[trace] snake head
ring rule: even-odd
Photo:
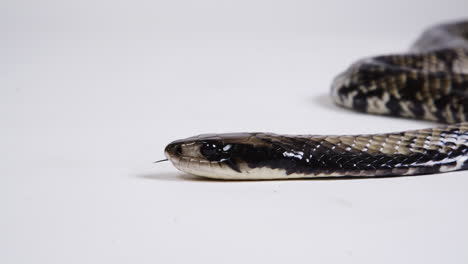
[[[262,141],[255,137],[256,133],[235,133],[233,134],[206,134],[175,141],[171,142],[165,149],[165,155],[173,164],[178,169],[184,172],[195,175],[213,178],[236,179],[242,179],[245,175],[249,173],[249,167],[245,160],[238,157],[253,156],[248,154],[255,152],[262,143]]]

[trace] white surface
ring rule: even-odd
[[[392,131],[433,125],[423,122],[357,114],[336,108],[327,97],[331,79],[357,58],[395,51],[404,51],[424,28],[434,23],[461,18],[468,9],[468,1],[316,1],[94,1],[7,1],[0,2],[0,125],[0,263],[375,263],[468,263],[468,174],[463,172],[429,176],[379,179],[242,182],[203,181],[177,172],[169,163],[154,165],[152,161],[162,158],[164,145],[175,139],[208,132],[267,131],[282,133],[361,133]]]

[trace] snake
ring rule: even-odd
[[[377,177],[400,176],[441,173],[468,169],[468,20],[437,24],[425,30],[407,52],[390,54],[360,59],[332,80],[331,91],[332,100],[339,106],[360,112],[432,121],[439,123],[437,127],[391,133],[355,135],[284,135],[272,133],[239,133],[205,134],[174,141],[166,146],[164,151],[166,158],[179,170],[185,173],[214,179],[235,180],[263,180],[344,177]]]

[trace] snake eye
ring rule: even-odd
[[[200,151],[200,153],[206,157],[212,157],[218,154],[219,154],[219,146],[218,148],[217,144],[211,143],[205,143],[201,146]]]
[[[228,156],[232,146],[231,144],[224,144],[216,142],[206,142],[202,144],[200,148],[200,152],[203,156],[207,158],[207,159],[214,160],[225,158]]]

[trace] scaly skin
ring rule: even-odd
[[[436,173],[468,169],[468,21],[450,24],[440,25],[426,31],[411,49],[412,53],[396,55],[382,56],[360,60],[343,73],[336,77],[332,85],[332,97],[337,105],[363,112],[436,121],[450,125],[436,128],[385,134],[345,136],[320,136],[280,135],[268,133],[248,133],[203,135],[173,142],[166,147],[165,154],[175,167],[184,172],[201,176],[220,179],[278,179],[351,176],[360,177],[414,175]]]

